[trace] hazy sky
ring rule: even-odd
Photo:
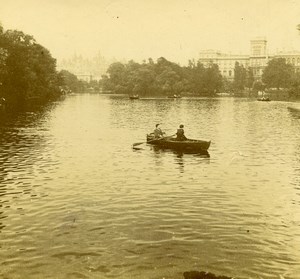
[[[76,53],[88,57],[94,57],[99,50],[107,59],[112,57],[139,60],[151,57],[155,59],[162,56],[173,61],[184,63],[191,58],[197,58],[199,51],[205,49],[217,49],[223,51],[235,53],[249,53],[249,39],[258,36],[263,36],[267,38],[270,52],[285,48],[300,50],[300,34],[295,28],[300,22],[300,0],[294,0],[131,0],[0,0],[0,21],[5,29],[18,29],[34,36],[37,42],[49,49],[54,57],[58,59],[67,58]]]

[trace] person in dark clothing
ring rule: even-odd
[[[165,133],[163,132],[162,131],[159,126],[161,124],[156,124],[156,127],[154,131],[154,137],[157,138],[162,138],[163,137]]]
[[[179,127],[179,129],[177,129],[177,134],[176,132],[177,138],[175,138],[179,141],[182,141],[187,140],[187,139],[184,134],[184,125],[181,124]]]

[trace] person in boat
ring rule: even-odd
[[[187,140],[187,139],[184,134],[184,125],[181,124],[177,130],[176,135],[177,135],[176,140],[181,141]]]
[[[3,109],[5,108],[6,99],[3,97],[1,97],[0,100],[0,108]]]
[[[156,124],[156,127],[154,131],[154,137],[157,138],[162,138],[163,137],[165,133],[163,132],[162,131],[160,127],[158,126],[161,124]]]

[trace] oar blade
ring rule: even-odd
[[[133,143],[133,147],[140,145],[146,142],[140,142],[138,143]]]

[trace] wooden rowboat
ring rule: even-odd
[[[184,141],[179,141],[175,138],[169,137],[165,137],[161,139],[155,139],[153,133],[147,135],[147,143],[158,146],[163,148],[176,150],[181,151],[202,152],[204,152],[208,150],[211,143],[211,141],[196,140],[192,139],[188,139]]]
[[[176,99],[183,98],[179,95],[173,94],[175,95],[168,96],[168,98]]]
[[[128,99],[139,99],[139,95],[132,95],[128,97],[130,98]]]
[[[264,97],[256,99],[259,101],[268,101],[266,102],[271,101],[268,97],[267,97]]]

